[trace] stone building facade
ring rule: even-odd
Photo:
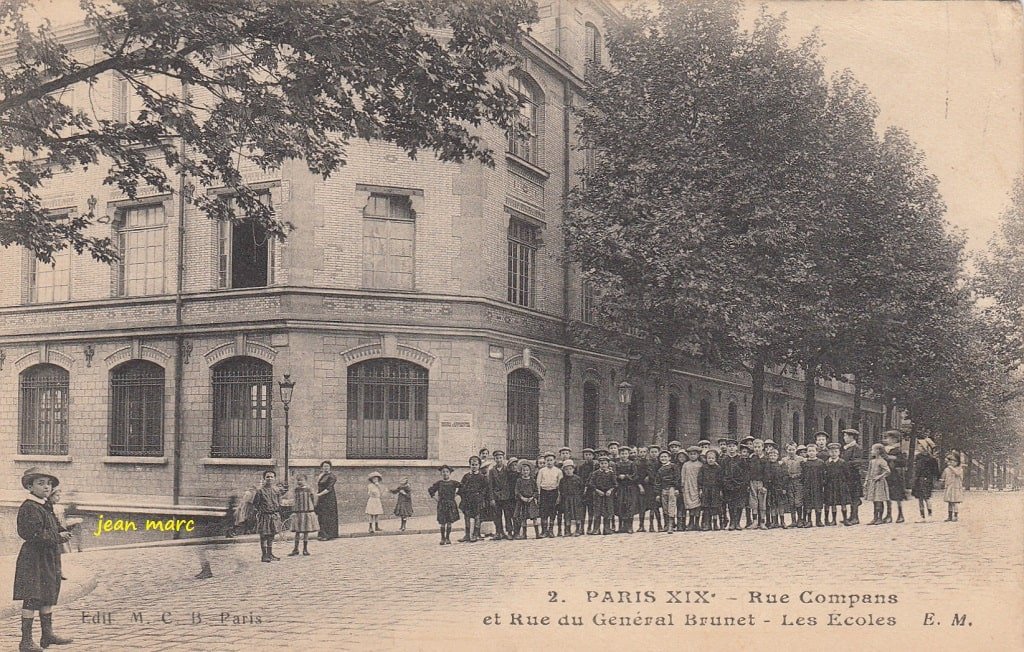
[[[231,494],[241,494],[267,468],[285,465],[285,415],[278,384],[287,373],[296,385],[288,410],[289,475],[314,475],[321,459],[335,463],[342,519],[362,518],[367,473],[381,471],[388,487],[408,476],[419,514],[434,509],[425,492],[442,461],[461,467],[480,447],[534,453],[567,445],[576,450],[614,440],[691,442],[749,428],[751,386],[746,375],[678,368],[662,386],[625,376],[626,359],[612,351],[583,350],[568,343],[566,325],[584,310],[579,274],[564,258],[563,204],[581,164],[570,107],[578,101],[587,59],[601,58],[601,30],[609,8],[602,0],[540,3],[540,19],[509,82],[522,92],[533,129],[513,139],[490,127],[480,134],[501,156],[493,169],[477,163],[445,164],[424,156],[415,162],[387,143],[352,143],[346,167],[325,181],[296,162],[272,173],[247,170],[280,215],[296,226],[285,242],[268,241],[258,232],[216,224],[183,202],[179,191],[128,199],[105,185],[99,168],[56,176],[45,198],[54,213],[82,212],[91,204],[109,218],[90,228],[119,242],[125,259],[113,267],[65,252],[51,269],[17,248],[0,249],[0,392],[1,504],[12,509],[22,500],[18,478],[27,466],[42,465],[58,474],[82,510],[108,515],[179,514],[215,517]],[[764,429],[785,440],[794,434],[793,414],[802,411],[802,384],[797,377],[771,376]],[[819,422],[835,431],[853,419],[851,386],[828,382],[819,388]],[[115,77],[66,102],[131,112],[131,101]],[[865,398],[863,429],[878,432],[882,406]],[[635,385],[630,408],[619,405],[617,386],[624,379]],[[91,48],[87,31],[68,30],[67,39]]]

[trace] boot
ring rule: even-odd
[[[19,652],[42,652],[43,649],[34,642],[32,635],[33,617],[22,617],[22,636],[19,648]]]
[[[820,510],[816,510],[814,511],[815,521],[815,525],[818,527],[823,527],[823,524],[821,516],[821,512]]]
[[[541,538],[541,533],[540,526],[539,526],[535,524],[533,527],[534,528],[535,536],[536,540]]]
[[[298,542],[296,542],[293,549],[289,554],[288,552],[288,556],[297,556],[300,554],[299,551],[299,547]]]
[[[898,515],[896,521],[896,523],[903,523],[905,520],[902,508],[902,503],[898,503]]]
[[[271,561],[280,561],[280,558],[276,557],[273,553],[273,549],[272,548],[273,544],[272,540],[268,541],[267,548],[267,555]]]
[[[261,562],[271,562],[272,560],[269,555],[267,550],[267,546],[265,541],[261,541],[261,549],[262,553]]]
[[[204,561],[201,565],[201,569],[199,573],[195,576],[195,579],[207,579],[213,577],[212,570],[209,561]]]
[[[303,542],[303,546],[302,555],[305,556],[310,556],[310,554],[308,550],[308,541],[304,540]]]
[[[42,632],[40,643],[41,648],[46,648],[52,645],[64,645],[72,643],[72,639],[60,637],[54,634],[52,628],[52,613],[45,614],[41,613],[39,614]]]
[[[457,541],[460,542],[466,542],[470,541],[471,536],[470,535],[470,524],[469,519],[465,519],[464,532],[464,536]]]

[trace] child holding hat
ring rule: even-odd
[[[61,545],[70,538],[70,532],[62,532],[54,514],[45,504],[54,487],[59,486],[59,479],[35,467],[25,470],[21,481],[24,488],[29,491],[29,495],[19,508],[17,519],[17,534],[24,540],[16,562],[14,585],[14,600],[23,600],[21,621],[22,635],[19,649],[23,652],[40,652],[44,646],[69,644],[73,641],[54,635],[52,628],[52,608],[57,602],[61,586]],[[42,633],[40,647],[35,644],[32,635],[33,619],[38,610]]]

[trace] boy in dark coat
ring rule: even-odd
[[[576,475],[578,475],[582,481],[585,489],[583,499],[585,527],[588,532],[593,529],[594,512],[593,511],[593,495],[589,483],[590,476],[596,467],[594,460],[594,450],[590,448],[584,448],[582,452],[583,460],[576,471]]]
[[[806,448],[807,458],[801,465],[803,493],[804,491],[803,501],[805,512],[805,519],[803,527],[824,526],[821,513],[824,505],[824,463],[818,456],[817,446],[811,444]],[[814,519],[812,524],[812,515]]]
[[[488,493],[489,500],[493,503],[492,510],[495,527],[494,541],[512,538],[512,517],[515,504],[513,492],[515,478],[510,476],[510,470],[505,463],[505,455],[503,451],[497,450],[492,453],[495,464],[487,471]]]
[[[70,533],[61,529],[51,509],[47,507],[46,501],[55,486],[59,486],[59,479],[35,467],[26,470],[22,477],[22,486],[31,493],[19,508],[17,519],[17,534],[25,541],[17,558],[14,583],[14,600],[22,600],[22,637],[19,648],[19,652],[40,652],[47,646],[70,644],[71,640],[54,635],[52,628],[52,608],[57,602],[61,586],[61,545],[70,539]],[[40,643],[42,647],[35,644],[32,636],[33,618],[38,610],[42,633]]]
[[[849,498],[849,517],[844,525],[859,525],[859,508],[863,493],[863,479],[862,470],[865,465],[864,452],[858,441],[860,434],[856,429],[847,429],[843,431],[844,443],[841,456],[847,463]]]
[[[460,482],[457,495],[461,496],[460,508],[464,517],[465,536],[458,542],[476,542],[480,540],[481,514],[488,496],[489,489],[486,475],[480,472],[481,460],[477,455],[469,458],[470,471],[464,474]]]
[[[901,433],[897,430],[883,432],[885,459],[890,469],[890,474],[886,477],[890,498],[886,505],[886,509],[883,523],[891,523],[893,502],[897,504],[898,514],[896,523],[904,523],[904,517],[902,503],[906,496],[906,473],[908,465],[907,456],[900,447]]]
[[[723,496],[728,509],[729,519],[729,530],[739,530],[743,510],[749,499],[749,461],[738,454],[738,447],[735,440],[730,440],[727,444],[727,452],[721,463]]]
[[[607,535],[612,533],[612,517],[615,507],[614,495],[617,484],[615,473],[610,467],[610,460],[603,456],[599,460],[599,468],[590,475],[589,485],[593,495],[595,520],[594,526],[588,534],[598,534],[598,529],[602,530],[602,534]]]
[[[847,506],[849,502],[849,474],[847,462],[840,457],[841,448],[840,444],[833,442],[828,445],[828,458],[825,463],[824,470],[824,492],[826,511],[826,525],[837,526],[837,507],[842,513],[842,521],[844,525],[848,525],[848,517]]]

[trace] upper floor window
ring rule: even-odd
[[[510,79],[510,88],[519,98],[522,104],[520,118],[508,134],[508,151],[514,155],[538,166],[539,164],[540,135],[543,118],[543,95],[536,83],[522,72],[514,72]]]
[[[64,369],[51,364],[37,364],[20,373],[19,388],[20,411],[19,428],[19,453],[26,454],[68,455],[69,381],[69,373]]]
[[[242,288],[272,285],[274,281],[274,249],[272,237],[268,235],[265,228],[254,221],[219,221],[218,228],[218,288]],[[270,193],[260,193],[259,198],[262,203],[270,205]],[[230,202],[236,213],[240,210],[233,197]]]
[[[522,306],[533,307],[535,300],[536,255],[540,237],[538,228],[524,221],[512,217],[509,222],[508,233],[508,288],[507,297],[508,301]]]
[[[585,57],[586,63],[599,66],[602,62],[602,36],[600,32],[594,24],[588,22],[586,25]]]
[[[66,301],[70,300],[70,267],[71,253],[69,248],[53,253],[53,263],[49,264],[39,261],[33,254],[29,255],[28,282],[29,286],[29,303],[44,303]]]
[[[114,72],[112,80],[111,97],[113,121],[121,123],[127,123],[137,118],[141,102],[127,78]]]
[[[414,289],[415,216],[409,196],[393,194],[372,193],[364,210],[363,241],[363,287],[378,289]]]
[[[581,321],[588,324],[594,324],[596,312],[595,305],[595,293],[593,283],[584,279],[582,284],[581,293]]]
[[[164,293],[165,265],[165,244],[166,218],[163,204],[154,204],[123,209],[121,216],[121,224],[117,233],[119,250],[121,257],[118,263],[118,279],[117,288],[119,296],[140,296]]]

